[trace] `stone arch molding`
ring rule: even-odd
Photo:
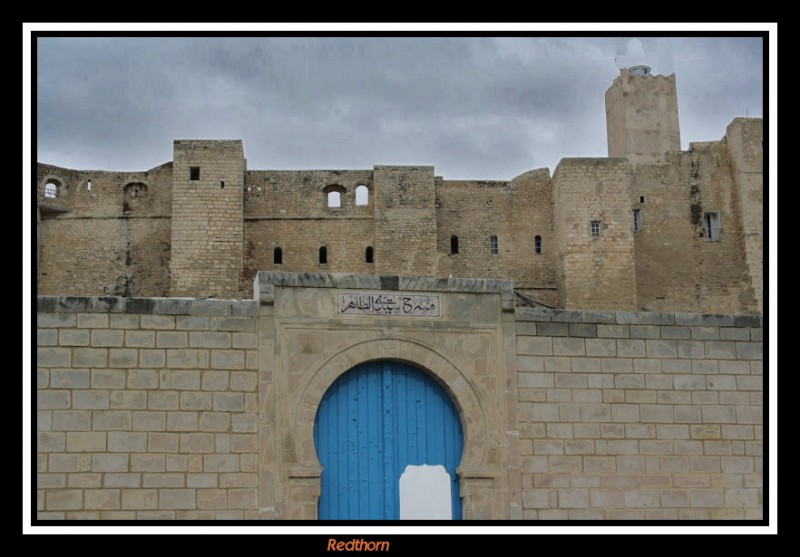
[[[363,341],[345,348],[323,363],[309,378],[290,417],[288,430],[296,432],[294,452],[299,463],[320,467],[314,444],[313,431],[316,412],[324,394],[337,378],[358,364],[378,360],[394,360],[415,366],[431,374],[452,398],[461,418],[464,437],[464,446],[459,471],[481,469],[487,465],[487,449],[489,445],[487,420],[479,397],[473,386],[460,370],[446,358],[424,344],[408,339],[393,338]]]

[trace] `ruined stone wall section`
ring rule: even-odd
[[[555,277],[555,252],[552,233],[550,178],[548,169],[539,169],[524,174],[509,182],[465,181],[439,181],[436,190],[436,203],[438,228],[437,243],[439,254],[438,276],[461,277],[513,278],[516,289],[548,305],[558,305]],[[497,236],[498,254],[491,253],[491,236]],[[458,253],[452,253],[452,236],[458,237]],[[536,236],[540,239],[540,254],[536,248]]]
[[[169,292],[170,224],[172,189],[172,164],[168,163],[145,172],[77,171],[41,164],[37,166],[37,268],[38,294],[150,295],[165,295]],[[44,196],[45,185],[51,181],[58,185],[56,199]]]
[[[253,301],[170,299],[39,297],[37,341],[37,510],[39,519],[142,520],[203,519],[238,520],[256,517],[258,480],[256,316],[259,305]]]
[[[563,159],[557,167],[552,180],[554,241],[556,252],[556,276],[560,304],[567,308],[608,309],[636,309],[636,272],[630,210],[630,165],[623,159]],[[598,222],[597,236],[593,236],[591,222]]]
[[[174,164],[172,220],[171,296],[216,296],[222,298],[241,297],[242,289],[240,284],[243,267],[243,197],[245,164],[241,140],[221,141],[175,140],[174,145]]]
[[[763,515],[763,357],[761,317],[751,316],[616,312],[517,310],[518,411],[522,470],[522,507],[525,520],[672,520],[761,519]]]

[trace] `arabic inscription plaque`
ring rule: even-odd
[[[336,299],[337,315],[364,315],[387,316],[423,317],[435,318],[441,316],[441,300],[439,295],[395,294],[360,292],[356,293],[337,293]]]

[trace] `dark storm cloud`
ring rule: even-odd
[[[564,156],[606,156],[604,92],[618,72],[618,64],[643,57],[659,73],[677,72],[681,131],[684,148],[692,141],[720,139],[734,115],[761,116],[761,45],[758,39],[643,39],[638,43],[618,38],[305,38],[42,38],[38,40],[37,160],[75,168],[146,169],[171,159],[171,142],[177,138],[243,138],[249,168],[370,168],[375,164],[433,164],[445,178],[510,178],[533,167],[553,167]]]

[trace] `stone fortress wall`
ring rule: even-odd
[[[247,170],[242,141],[175,140],[173,161],[144,172],[76,171],[39,163],[37,175],[37,246],[38,294],[49,295],[183,296],[245,298],[252,296],[251,283],[257,270],[511,279],[520,293],[548,306],[592,309],[714,312],[762,312],[762,222],[763,189],[762,120],[734,118],[722,140],[690,144],[690,151],[680,151],[674,76],[634,75],[624,69],[606,93],[610,158],[563,159],[554,170],[536,169],[508,181],[452,181],[435,175],[434,167],[375,166],[372,170],[289,171]],[[718,235],[712,240],[706,237],[707,215],[712,213]],[[366,187],[366,204],[357,205],[356,188]],[[340,196],[340,206],[328,206],[331,191]],[[633,230],[633,211],[639,211],[640,229]],[[57,190],[56,198],[44,195],[48,186]]]

